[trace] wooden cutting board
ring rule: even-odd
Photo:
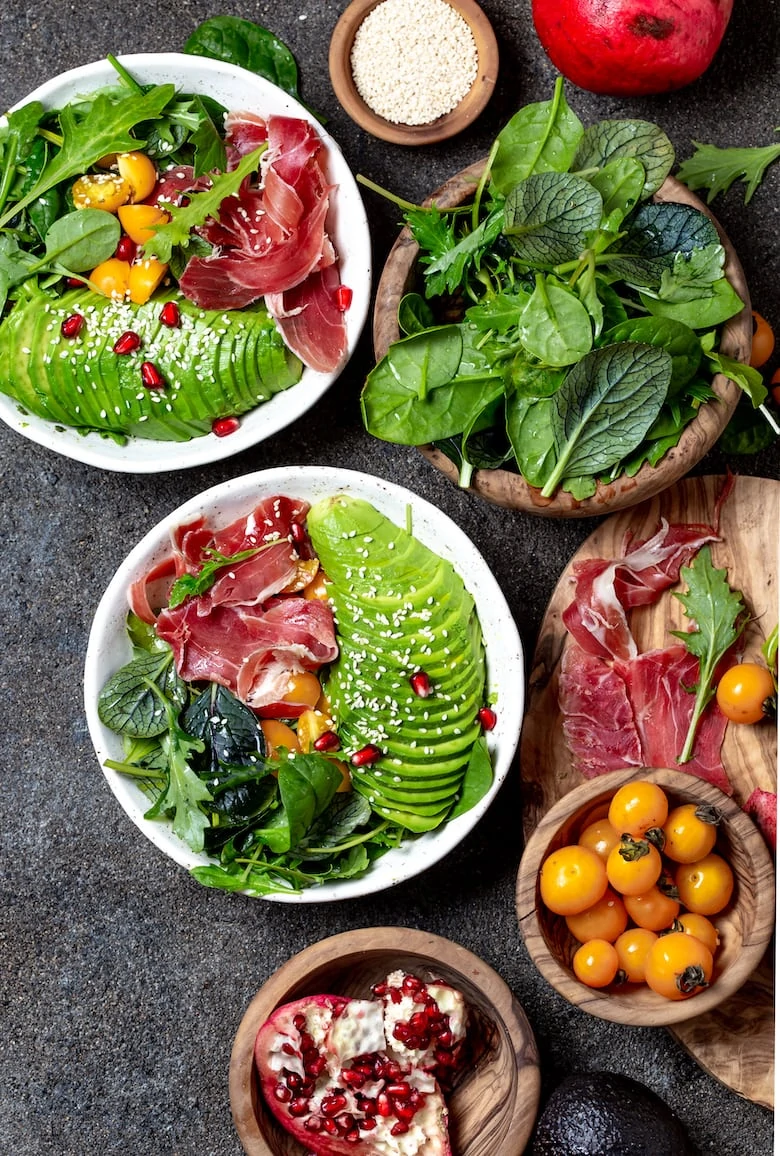
[[[722,477],[688,478],[643,504],[611,516],[596,529],[574,555],[555,588],[542,623],[530,674],[529,700],[520,744],[524,827],[526,837],[553,804],[583,779],[573,768],[564,738],[557,698],[561,659],[568,635],[560,616],[572,598],[572,564],[589,558],[614,558],[622,554],[626,532],[644,540],[657,530],[662,517],[671,522],[712,523],[716,499],[725,481]],[[736,995],[713,1011],[673,1027],[672,1033],[705,1069],[741,1095],[770,1108],[774,1107],[774,1007],[770,951],[754,975]],[[714,565],[726,569],[730,586],[741,591],[753,618],[744,637],[747,656],[759,656],[760,645],[778,620],[778,555],[780,531],[780,481],[739,476],[720,514],[721,541],[711,546]],[[754,787],[777,790],[777,728],[766,722],[754,727],[729,725],[721,754],[738,802],[743,803]],[[665,591],[654,605],[631,611],[629,621],[640,651],[674,643],[669,631],[688,627],[680,601]]]

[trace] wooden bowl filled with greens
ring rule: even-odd
[[[672,143],[658,126],[637,120],[605,120],[585,128],[567,104],[560,79],[551,100],[523,107],[499,134],[488,158],[452,176],[420,209],[403,203],[407,223],[391,251],[379,282],[373,320],[376,364],[361,394],[366,429],[384,441],[415,445],[448,477],[494,503],[547,516],[592,516],[631,506],[661,491],[690,470],[717,441],[745,388],[757,405],[764,397],[759,374],[747,367],[753,338],[749,294],[738,256],[717,221],[698,198],[669,174],[675,161]]]

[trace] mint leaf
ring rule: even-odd
[[[708,188],[707,201],[708,205],[720,192],[726,192],[735,181],[742,180],[746,184],[744,203],[748,203],[761,182],[768,166],[780,157],[780,143],[761,147],[723,148],[693,140],[695,151],[678,169],[677,178],[693,190]]]
[[[164,205],[172,219],[157,229],[153,237],[144,244],[144,256],[154,255],[162,262],[169,264],[173,248],[177,246],[185,247],[189,244],[191,231],[202,224],[210,217],[219,220],[219,212],[222,201],[229,196],[236,195],[244,178],[257,170],[260,158],[267,148],[265,143],[244,157],[232,172],[213,175],[211,187],[207,190],[190,194],[189,204],[179,207],[168,204]]]
[[[725,569],[718,569],[713,566],[709,547],[703,547],[689,566],[681,569],[681,576],[688,586],[687,593],[674,593],[683,605],[686,615],[695,623],[695,630],[671,632],[682,640],[690,653],[699,659],[699,679],[694,689],[696,697],[688,732],[677,763],[685,763],[691,759],[699,722],[705,709],[715,694],[714,677],[718,663],[740,635],[744,626],[745,608],[741,593],[732,590],[728,585]]]

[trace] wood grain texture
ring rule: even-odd
[[[493,93],[498,73],[499,58],[497,41],[492,26],[484,12],[474,0],[446,0],[469,24],[477,51],[477,75],[468,93],[452,111],[425,125],[408,125],[393,123],[376,114],[362,98],[354,82],[350,60],[354,39],[360,25],[381,0],[353,0],[340,17],[334,29],[329,50],[329,72],[334,91],[342,107],[358,125],[377,138],[399,145],[417,146],[434,144],[450,138],[469,126],[484,109]]]
[[[530,486],[518,473],[502,469],[475,469],[469,489],[494,504],[548,517],[581,517],[601,515],[629,508],[660,493],[691,470],[716,441],[734,411],[742,391],[722,374],[716,374],[711,384],[719,400],[702,406],[694,420],[686,427],[677,446],[669,450],[655,468],[646,463],[633,477],[621,476],[609,483],[598,483],[593,497],[579,500],[560,490],[552,498],[542,498],[540,490]],[[397,317],[399,300],[416,284],[418,247],[408,229],[402,230],[391,250],[378,284],[373,317],[373,339],[375,358],[380,360],[400,334]],[[683,184],[669,176],[656,194],[655,200],[685,203],[705,213],[714,223],[726,253],[725,274],[745,304],[743,310],[723,326],[720,351],[737,361],[748,362],[752,343],[752,321],[749,292],[743,270],[733,246],[708,207]],[[472,196],[484,167],[484,160],[459,172],[432,194],[427,202],[452,208]],[[457,485],[459,470],[447,456],[430,444],[418,448],[433,465]]]
[[[372,984],[384,979],[394,969],[403,968],[425,979],[441,978],[462,990],[468,1007],[470,1061],[449,1097],[451,1143],[455,1156],[521,1156],[532,1130],[538,1108],[540,1087],[539,1062],[535,1040],[526,1016],[507,985],[487,964],[458,944],[422,931],[398,927],[358,929],[322,940],[290,959],[263,986],[247,1008],[236,1035],[231,1058],[229,1082],[231,1107],[236,1128],[247,1156],[303,1156],[305,1150],[277,1124],[263,1103],[254,1070],[253,1048],[258,1029],[278,1006],[309,994],[328,993],[368,998]]]
[[[584,780],[573,768],[564,740],[557,700],[560,665],[567,635],[560,618],[572,595],[572,563],[589,558],[614,557],[621,552],[627,532],[644,539],[657,529],[662,516],[671,521],[710,522],[723,479],[718,477],[689,478],[633,510],[621,512],[603,522],[576,553],[556,585],[542,624],[530,672],[529,700],[521,739],[520,756],[524,798],[524,830],[528,840],[549,808]],[[713,1011],[674,1027],[673,1034],[709,1072],[739,1093],[762,1104],[773,1107],[774,1093],[772,973],[766,957],[751,980],[734,996]],[[721,541],[712,546],[713,563],[727,569],[731,586],[741,590],[753,617],[745,637],[746,651],[754,656],[778,619],[778,526],[780,522],[780,482],[764,479],[739,477],[721,513]],[[741,805],[755,786],[776,791],[777,767],[777,731],[770,724],[753,727],[728,726],[722,752],[723,763],[733,784],[735,801]],[[632,611],[630,621],[640,651],[670,644],[669,630],[684,628],[686,621],[679,601],[666,592],[655,605]]]

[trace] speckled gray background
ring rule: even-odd
[[[569,1071],[606,1067],[644,1080],[673,1104],[703,1152],[726,1156],[767,1156],[772,1146],[772,1114],[741,1099],[704,1073],[662,1028],[621,1029],[574,1011],[552,992],[531,965],[515,928],[513,887],[520,849],[520,784],[509,782],[488,816],[460,849],[416,881],[361,902],[290,908],[204,890],[158,852],[128,821],[105,784],[90,744],[81,703],[82,663],[93,611],[116,566],[149,526],[186,498],[233,475],[280,464],[319,463],[352,467],[402,482],[439,505],[476,540],[510,600],[528,655],[556,577],[596,521],[551,522],[490,507],[446,484],[415,452],[372,442],[360,426],[356,395],[372,358],[366,337],[349,367],[319,407],[261,446],[209,468],[137,478],[80,466],[0,428],[0,613],[2,712],[2,1028],[0,1035],[0,1151],[19,1156],[122,1154],[239,1156],[226,1089],[232,1034],[257,987],[291,954],[335,931],[380,924],[417,926],[458,940],[497,968],[523,1003],[539,1040],[546,1088]],[[485,0],[500,42],[502,71],[495,96],[476,126],[446,145],[409,151],[374,140],[357,129],[339,108],[328,80],[327,53],[331,31],[346,4],[309,0],[238,3],[229,10],[271,28],[293,49],[301,68],[303,97],[325,115],[352,168],[410,199],[419,199],[453,171],[485,154],[495,132],[520,104],[549,96],[555,74],[532,32],[529,0]],[[739,2],[717,60],[705,78],[679,93],[647,100],[619,101],[569,90],[570,100],[585,122],[605,116],[642,115],[663,125],[684,158],[694,138],[723,144],[768,144],[780,119],[777,97],[778,5],[772,0]],[[164,3],[4,0],[0,8],[0,108],[12,104],[54,73],[114,53],[179,49],[195,25],[221,8],[201,0]],[[714,206],[743,260],[755,305],[780,328],[780,164],[745,209],[737,188]],[[367,200],[379,269],[396,230],[395,211],[371,195]],[[728,463],[743,472],[780,479],[780,446],[757,457]],[[696,472],[718,472],[727,463],[714,452]]]

